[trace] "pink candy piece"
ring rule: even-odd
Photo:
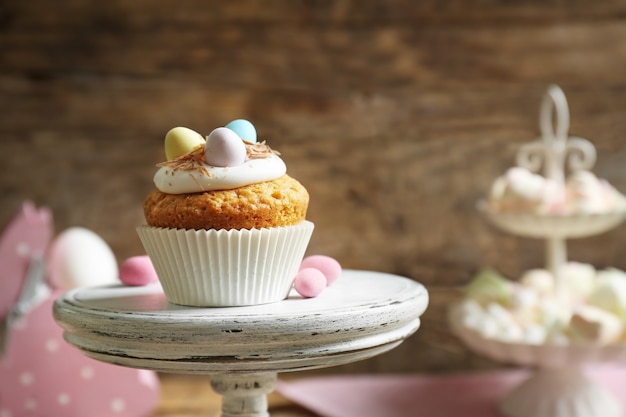
[[[342,268],[338,261],[331,257],[323,255],[313,255],[303,259],[300,267],[300,271],[306,268],[314,268],[322,272],[322,274],[326,277],[327,285],[330,285],[340,277]]]
[[[327,284],[326,278],[320,270],[313,268],[306,268],[300,270],[296,276],[294,283],[294,287],[299,294],[307,298],[315,297],[321,293],[325,288]]]
[[[126,259],[122,264],[119,271],[120,279],[124,284],[131,286],[141,286],[149,284],[158,280],[158,276],[150,259],[146,254],[142,256],[136,256]]]

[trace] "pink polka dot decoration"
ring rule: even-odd
[[[52,314],[54,300],[63,294],[63,290],[54,290],[43,302],[21,319],[12,331],[5,357],[0,362],[0,417],[45,416],[84,417],[88,416],[109,417],[135,417],[151,415],[160,398],[160,388],[157,374],[153,371],[130,369],[99,362],[84,355],[78,350],[64,341],[63,330],[54,320]]]
[[[0,235],[0,262],[3,278],[0,282],[0,317],[5,317],[19,298],[31,261],[44,256],[47,266],[46,279],[51,288],[49,294],[37,299],[8,330],[4,354],[0,359],[0,417],[50,416],[77,417],[137,417],[151,414],[159,399],[160,387],[157,374],[153,371],[130,369],[99,362],[84,355],[64,340],[63,329],[53,320],[53,306],[55,300],[68,288],[117,282],[117,263],[108,246],[95,233],[79,228],[70,228],[53,240],[52,214],[46,208],[38,208],[26,201],[21,209]],[[93,281],[101,276],[103,281]]]
[[[342,268],[338,261],[331,257],[323,255],[311,255],[303,260],[294,281],[294,288],[302,297],[309,298],[315,297],[322,293],[325,288],[337,280],[341,274]]]
[[[157,281],[158,279],[156,271],[150,259],[146,254],[142,256],[136,256],[126,259],[121,265],[119,271],[120,280],[125,284],[131,286],[143,286]]]

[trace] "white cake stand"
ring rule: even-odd
[[[304,299],[294,294],[282,302],[256,306],[220,308],[195,308],[178,306],[168,303],[159,285],[140,287],[113,287],[80,289],[69,292],[54,303],[54,317],[64,329],[66,340],[88,356],[104,362],[130,367],[166,372],[205,374],[210,375],[212,387],[223,396],[222,417],[268,417],[266,395],[273,390],[278,372],[293,371],[334,366],[369,358],[394,348],[419,328],[421,315],[428,305],[428,293],[422,285],[407,278],[377,272],[346,270],[336,282],[316,298]]]
[[[531,345],[520,343],[511,343],[485,338],[477,332],[462,325],[462,318],[454,308],[451,314],[451,328],[467,346],[479,353],[497,361],[512,364],[534,367],[538,370],[527,380],[505,397],[500,404],[501,411],[509,417],[622,417],[621,405],[609,392],[583,374],[584,364],[603,362],[626,362],[626,345],[607,346],[585,345]],[[479,211],[495,226],[506,232],[525,237],[546,239],[546,267],[555,278],[556,300],[565,300],[566,278],[559,273],[561,266],[567,262],[566,239],[588,237],[608,231],[621,223],[626,216],[626,208],[604,213],[588,214],[549,215],[501,212],[491,210],[484,201],[478,204]],[[590,169],[595,163],[595,147],[585,139],[567,137],[569,118],[567,102],[561,89],[552,85],[544,97],[540,115],[540,125],[543,138],[522,147],[517,156],[517,164],[535,172],[543,166],[545,177],[563,186],[566,166],[571,170]],[[556,129],[552,128],[553,110],[556,114]]]

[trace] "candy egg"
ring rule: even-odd
[[[171,160],[190,152],[205,142],[204,138],[197,132],[191,129],[184,127],[175,127],[168,131],[165,137],[165,152],[167,160]]]
[[[240,165],[244,163],[246,158],[246,149],[244,144],[240,137],[233,131],[224,127],[214,129],[207,137],[205,148],[205,159],[207,164],[218,167],[231,167]]]
[[[315,297],[323,291],[327,285],[326,277],[324,275],[320,270],[313,268],[305,268],[298,272],[294,281],[294,287],[297,292],[304,297],[309,298]]]
[[[338,261],[331,257],[323,255],[312,255],[304,258],[300,266],[300,270],[307,268],[313,268],[317,269],[323,273],[327,281],[328,286],[338,279],[341,274],[342,268]]]
[[[225,127],[235,132],[240,138],[252,143],[256,143],[257,139],[257,135],[256,130],[253,124],[247,120],[243,119],[237,119],[228,123]]]
[[[149,257],[145,255],[143,256],[135,256],[127,259],[120,265],[119,274],[120,278],[123,283],[130,286],[141,286],[149,284],[158,280],[158,277],[155,269]]]
[[[48,257],[48,279],[54,288],[67,290],[80,287],[113,284],[119,283],[117,261],[111,249],[101,237],[89,229],[78,227],[72,227],[62,232],[52,243]]]

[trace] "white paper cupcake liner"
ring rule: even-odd
[[[154,266],[168,301],[181,305],[205,307],[241,306],[262,304],[280,301],[287,297],[304,255],[314,228],[313,222],[304,221],[296,225],[280,227],[246,230],[198,230],[172,229],[143,226],[137,228],[138,234]]]

